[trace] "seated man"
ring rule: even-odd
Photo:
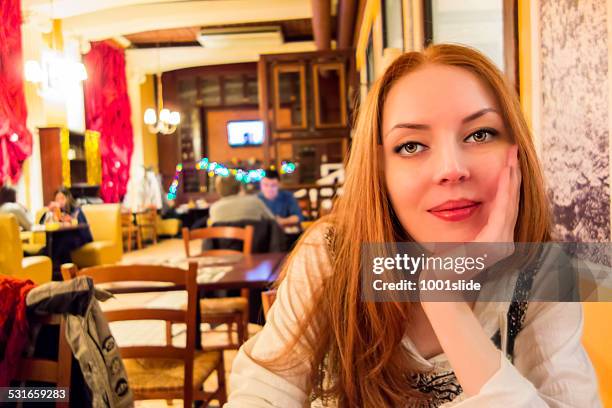
[[[265,177],[260,182],[260,192],[258,196],[266,205],[275,216],[279,224],[290,237],[291,242],[295,241],[299,236],[301,229],[300,223],[303,219],[302,212],[296,200],[291,192],[281,190],[279,187],[280,181],[279,173],[275,170],[268,169],[265,173]]]
[[[220,194],[221,198],[210,206],[209,213],[209,226],[219,222],[229,222],[249,220],[274,219],[274,215],[256,196],[245,194],[242,190],[240,182],[233,177],[217,177],[215,181],[216,191]]]
[[[13,214],[16,218],[20,227],[24,231],[29,231],[32,226],[31,216],[28,210],[20,204],[16,202],[16,190],[7,186],[3,186],[0,190],[0,212]]]

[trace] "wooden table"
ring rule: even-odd
[[[46,236],[46,252],[52,262],[52,280],[57,281],[63,281],[60,270],[61,266],[61,260],[56,256],[57,248],[55,248],[54,239],[60,235],[73,234],[77,233],[82,230],[89,228],[88,224],[62,224],[58,226],[51,226],[48,224],[40,224],[31,230],[36,231],[44,231]]]
[[[265,288],[276,280],[280,269],[280,265],[288,253],[283,252],[273,253],[253,254],[241,257],[235,261],[217,262],[200,266],[200,269],[222,267],[228,267],[228,271],[221,276],[219,280],[199,281],[198,286],[200,292],[223,289],[260,288]],[[152,282],[122,282],[109,285],[104,285],[104,289],[116,294],[129,293],[158,292],[167,291],[169,287],[173,290],[185,290],[184,286]],[[158,262],[162,265],[177,267],[185,267],[188,261],[181,258],[178,262]],[[193,257],[189,261],[204,261],[206,257]]]
[[[201,321],[200,298],[204,297],[206,292],[223,289],[240,289],[244,288],[255,289],[265,289],[277,280],[281,267],[287,253],[276,253],[253,254],[246,256],[241,256],[233,262],[218,262],[202,266],[198,269],[212,268],[229,269],[218,279],[198,282],[198,300],[196,308],[196,327],[199,328]],[[104,289],[116,294],[127,293],[159,292],[170,290],[184,290],[185,286],[168,284],[161,282],[121,282],[108,285],[101,285]],[[196,329],[196,348],[201,348],[201,331]],[[204,261],[206,257],[193,257],[189,261]],[[177,264],[171,265],[176,267],[188,262],[187,260],[182,260]]]

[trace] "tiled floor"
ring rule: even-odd
[[[165,327],[163,322],[156,321],[111,322],[111,329],[119,346],[138,345],[165,345]],[[131,294],[118,295],[102,304],[103,310],[109,310],[128,307],[167,308],[179,308],[187,301],[185,292],[166,292]],[[166,240],[137,251],[128,252],[124,254],[123,263],[156,263],[171,257],[184,258],[184,249],[182,240]],[[216,327],[215,332],[209,332],[210,327],[203,324],[202,329],[207,331],[203,336],[203,343],[208,346],[219,344],[227,341],[227,335],[223,326]],[[185,345],[185,332],[184,325],[177,324],[173,326],[173,345]],[[233,359],[237,350],[224,351],[224,358],[227,378],[229,375]],[[136,407],[168,407],[166,400],[159,401],[140,401],[136,403]],[[217,380],[214,374],[211,379],[205,383],[205,389],[215,389]],[[249,335],[255,334],[262,327],[255,325],[249,325]],[[175,399],[173,406],[182,406],[182,401]],[[215,400],[210,407],[219,406]],[[199,246],[196,241],[194,247]]]

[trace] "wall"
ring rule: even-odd
[[[153,167],[155,171],[158,171],[158,164],[157,135],[149,131],[143,120],[145,110],[150,107],[154,108],[155,104],[153,82],[153,75],[142,75],[128,63],[127,68],[128,92],[131,108],[131,118],[134,136],[134,148],[131,161],[130,176],[134,174],[136,168],[140,166]]]
[[[234,158],[240,160],[246,160],[252,158],[263,161],[264,157],[263,147],[240,147],[234,148],[229,146],[227,139],[227,132],[226,125],[228,121],[237,120],[260,120],[258,108],[252,109],[233,109],[229,110],[209,110],[206,114],[206,121],[208,141],[208,156],[211,160],[219,162],[229,162]]]
[[[149,132],[146,126],[142,126],[143,144],[143,161],[145,166],[149,167],[151,166],[157,170],[158,170],[158,151],[157,138],[156,134]],[[144,124],[143,119],[144,111],[150,107],[154,107],[155,103],[154,90],[154,80],[152,75],[146,75],[145,82],[141,84],[140,88],[141,102],[140,115],[138,118],[138,122]],[[136,124],[136,119],[132,122]]]
[[[571,241],[610,241],[610,199],[609,176],[610,169],[609,118],[608,36],[607,29],[606,2],[594,0],[577,2],[568,0],[540,0],[539,18],[540,50],[540,72],[539,79],[541,89],[539,143],[541,147],[541,158],[555,219],[555,231],[561,239]]]
[[[23,174],[17,185],[18,201],[26,205],[31,211],[35,212],[44,206],[42,188],[42,172],[46,170],[41,168],[40,148],[38,131],[38,127],[59,126],[65,126],[77,131],[83,131],[85,126],[83,95],[83,88],[82,83],[76,83],[69,87],[62,90],[61,94],[55,95],[41,95],[37,86],[25,81],[24,88],[28,112],[27,125],[33,136],[33,145],[32,154],[23,164]],[[34,21],[29,21],[26,16],[22,25],[22,38],[23,60],[35,60],[40,61],[43,53],[50,48],[45,41],[44,36]],[[81,61],[79,41],[71,37],[63,37],[64,55],[76,61]]]

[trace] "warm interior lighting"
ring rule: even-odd
[[[156,95],[157,109],[159,109],[159,114],[156,113],[156,109],[150,108],[146,109],[144,115],[144,122],[148,127],[150,133],[170,134],[174,133],[177,127],[180,123],[180,113],[163,107],[163,94],[161,77],[161,73],[156,74]]]
[[[43,81],[43,73],[42,69],[40,65],[37,61],[32,60],[28,60],[25,64],[24,70],[25,80],[29,82],[35,83],[39,83]]]
[[[144,117],[144,121],[146,125],[154,125],[157,121],[157,116],[155,110],[151,108],[147,108],[145,112]]]

